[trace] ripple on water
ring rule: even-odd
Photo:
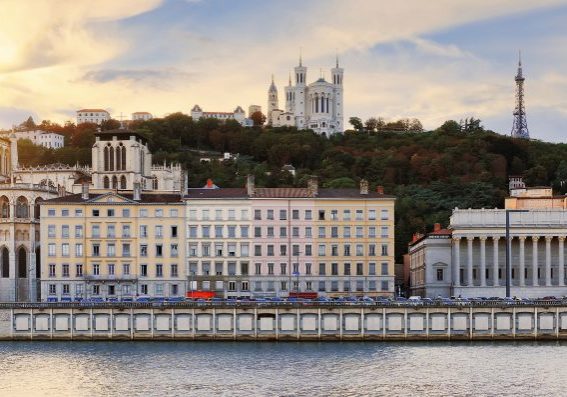
[[[75,396],[79,395],[132,396],[319,396],[337,397],[394,395],[399,396],[564,396],[564,381],[567,377],[565,358],[567,344],[559,343],[378,343],[267,343],[195,342],[0,342],[0,396]]]

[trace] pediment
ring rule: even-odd
[[[98,196],[94,198],[89,200],[88,202],[93,203],[137,203],[137,202],[122,196],[118,194],[113,192],[109,192]]]
[[[433,263],[432,266],[439,267],[446,267],[450,266],[446,263],[442,262],[435,262],[437,263]]]

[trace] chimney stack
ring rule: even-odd
[[[435,223],[434,226],[434,230],[432,231],[437,232],[441,230],[441,226],[440,223]]]
[[[311,197],[317,197],[318,195],[318,180],[317,176],[311,176],[309,180],[308,181],[308,187],[307,185],[308,192],[308,196]]]
[[[83,183],[82,185],[82,189],[81,198],[84,200],[88,200],[89,198],[89,184],[87,183]]]
[[[250,197],[254,197],[255,193],[255,179],[254,175],[248,175],[247,178],[246,186],[247,194]]]
[[[133,200],[136,201],[140,201],[141,199],[141,186],[140,182],[135,182],[133,185]]]
[[[363,179],[361,179],[360,184],[360,195],[368,195],[369,193],[369,184],[367,180]]]
[[[383,186],[379,185],[376,188],[376,192],[381,195],[385,194],[384,193],[384,189]]]

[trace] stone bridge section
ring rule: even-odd
[[[0,339],[7,340],[257,340],[476,340],[499,339],[567,339],[567,306],[469,307],[312,307],[274,308],[252,307],[243,308],[203,307],[199,308],[177,307],[93,307],[89,308],[73,307],[19,307],[15,305],[10,308],[0,308]]]

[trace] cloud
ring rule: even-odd
[[[82,78],[82,80],[93,83],[110,83],[115,82],[133,84],[143,84],[157,88],[165,89],[168,85],[177,83],[181,80],[187,80],[191,78],[192,74],[180,71],[174,68],[167,68],[165,69],[150,69],[130,70],[108,69],[104,69],[87,72]]]

